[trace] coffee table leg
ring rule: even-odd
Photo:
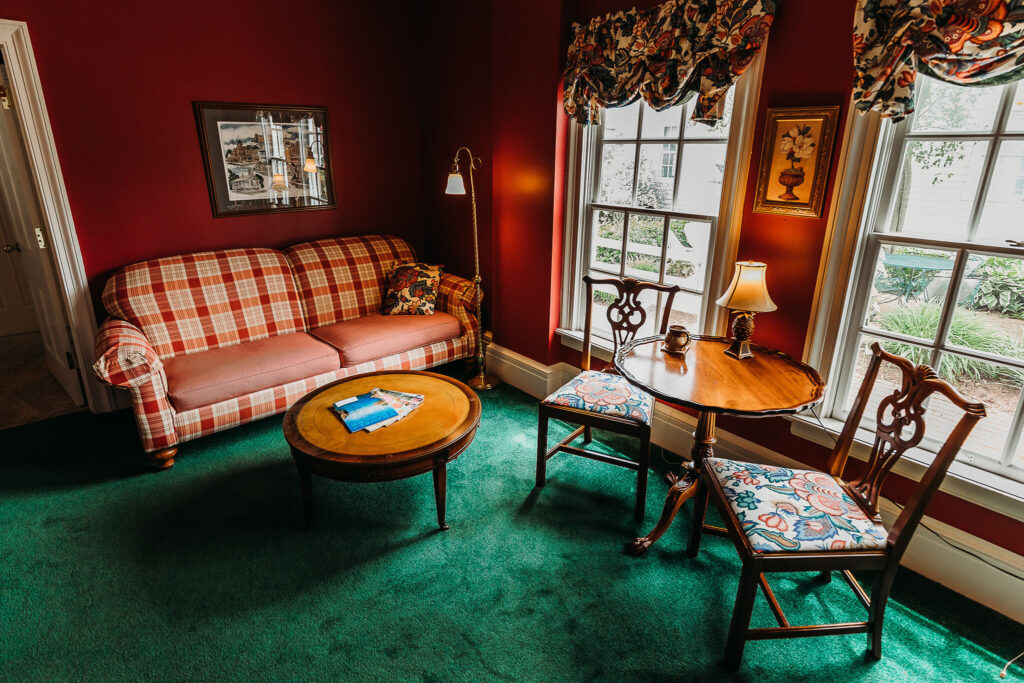
[[[438,524],[441,530],[448,530],[449,526],[446,522],[446,463],[442,461],[435,465],[433,471],[434,490]]]
[[[691,451],[692,463],[686,467],[682,476],[670,489],[665,502],[661,516],[655,528],[646,536],[637,538],[627,546],[627,551],[633,555],[643,555],[669,528],[682,505],[696,493],[696,483],[705,458],[713,455],[713,445],[716,441],[715,432],[715,413],[701,412],[698,417],[698,422],[694,435],[694,443]]]
[[[312,479],[311,472],[300,459],[296,459],[296,464],[298,472],[304,513],[304,528],[308,529],[311,527],[313,514],[312,493]]]

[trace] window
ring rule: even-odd
[[[984,401],[989,415],[973,431],[958,459],[984,469],[1024,482],[1024,282],[1024,163],[1024,83],[984,88],[965,88],[921,77],[916,113],[900,124],[885,124],[879,143],[857,262],[853,268],[841,344],[836,350],[835,390],[829,411],[836,419],[845,419],[863,377],[871,343],[878,340],[884,349],[929,365],[964,394]],[[943,396],[933,396],[928,407],[929,439],[920,447],[934,451],[953,427],[958,412]],[[897,373],[880,375],[865,415],[873,422],[878,399],[896,387]]]
[[[670,322],[684,324],[693,332],[703,331],[704,294],[708,290],[719,227],[719,207],[724,180],[735,89],[726,96],[723,120],[713,127],[689,121],[693,103],[656,112],[641,101],[624,108],[605,109],[599,126],[586,127],[580,137],[582,148],[575,180],[579,211],[569,237],[576,267],[566,281],[573,305],[563,310],[563,328],[582,330],[585,309],[584,290],[578,283],[584,273],[597,277],[631,277],[650,282],[680,286],[684,290],[675,296]],[[597,337],[610,335],[605,311],[614,290],[597,288],[594,299],[594,330]],[[664,306],[660,294],[649,292],[644,303],[650,314],[639,335],[653,335],[662,323],[656,318]]]

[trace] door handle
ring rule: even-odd
[[[9,254],[14,251],[21,252],[20,244],[16,242],[13,246],[8,244],[4,244],[2,248],[2,252]]]

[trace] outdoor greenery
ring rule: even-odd
[[[999,330],[988,327],[982,315],[958,310],[952,321],[948,339],[949,344],[986,352],[1024,360],[1024,344],[1011,338]],[[937,333],[942,308],[932,302],[911,307],[901,306],[883,314],[879,323],[884,330],[924,339],[933,339]],[[950,354],[943,354],[942,370],[947,376],[975,380],[997,380],[1017,385],[1024,385],[1024,372],[986,362]],[[886,349],[918,364],[930,362],[930,350],[900,342],[887,342]]]
[[[1015,258],[1001,257],[990,257],[973,272],[972,276],[979,279],[979,284],[970,305],[977,310],[986,310],[1000,313],[1015,318],[1024,319],[1024,260]]]
[[[877,276],[874,285],[876,290],[880,292],[888,292],[896,294],[902,299],[907,300],[918,297],[923,293],[939,271],[935,270],[910,267],[884,265],[884,272]]]
[[[658,247],[662,246],[664,225],[662,217],[633,214],[630,219],[629,243]],[[598,215],[598,236],[606,239],[621,240],[623,235],[624,212],[600,211]],[[627,267],[659,274],[661,262],[659,255],[627,251]],[[696,272],[696,265],[689,261],[669,258],[666,268],[666,275],[684,278],[689,277]],[[621,249],[599,246],[595,249],[598,262],[618,266],[621,256]],[[687,221],[680,219],[672,219],[669,226],[671,231],[686,248],[691,246],[686,238],[685,229]]]

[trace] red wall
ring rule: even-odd
[[[27,21],[92,293],[96,298],[111,270],[137,260],[189,251],[247,245],[278,247],[321,236],[381,232],[399,234],[421,246],[421,126],[415,89],[420,87],[411,73],[413,21],[383,3],[314,1],[294,5],[266,0],[158,3],[7,0],[0,11],[2,18]],[[211,213],[191,101],[210,100],[327,106],[338,209],[215,219]]]
[[[449,272],[472,278],[474,262],[470,196],[446,196],[443,191],[453,156],[460,147],[467,146],[480,161],[480,168],[474,172],[477,200],[480,264],[485,296],[483,309],[485,326],[490,330],[490,313],[493,308],[494,279],[492,230],[493,129],[491,99],[493,35],[491,29],[493,12],[489,3],[472,0],[451,0],[445,4],[445,11],[436,11],[433,4],[417,3],[417,24],[421,26],[418,58],[429,92],[423,92],[423,101],[430,104],[419,109],[424,131],[422,173],[425,242],[424,257],[433,262],[445,264]],[[469,191],[467,157],[463,152],[458,160]]]

